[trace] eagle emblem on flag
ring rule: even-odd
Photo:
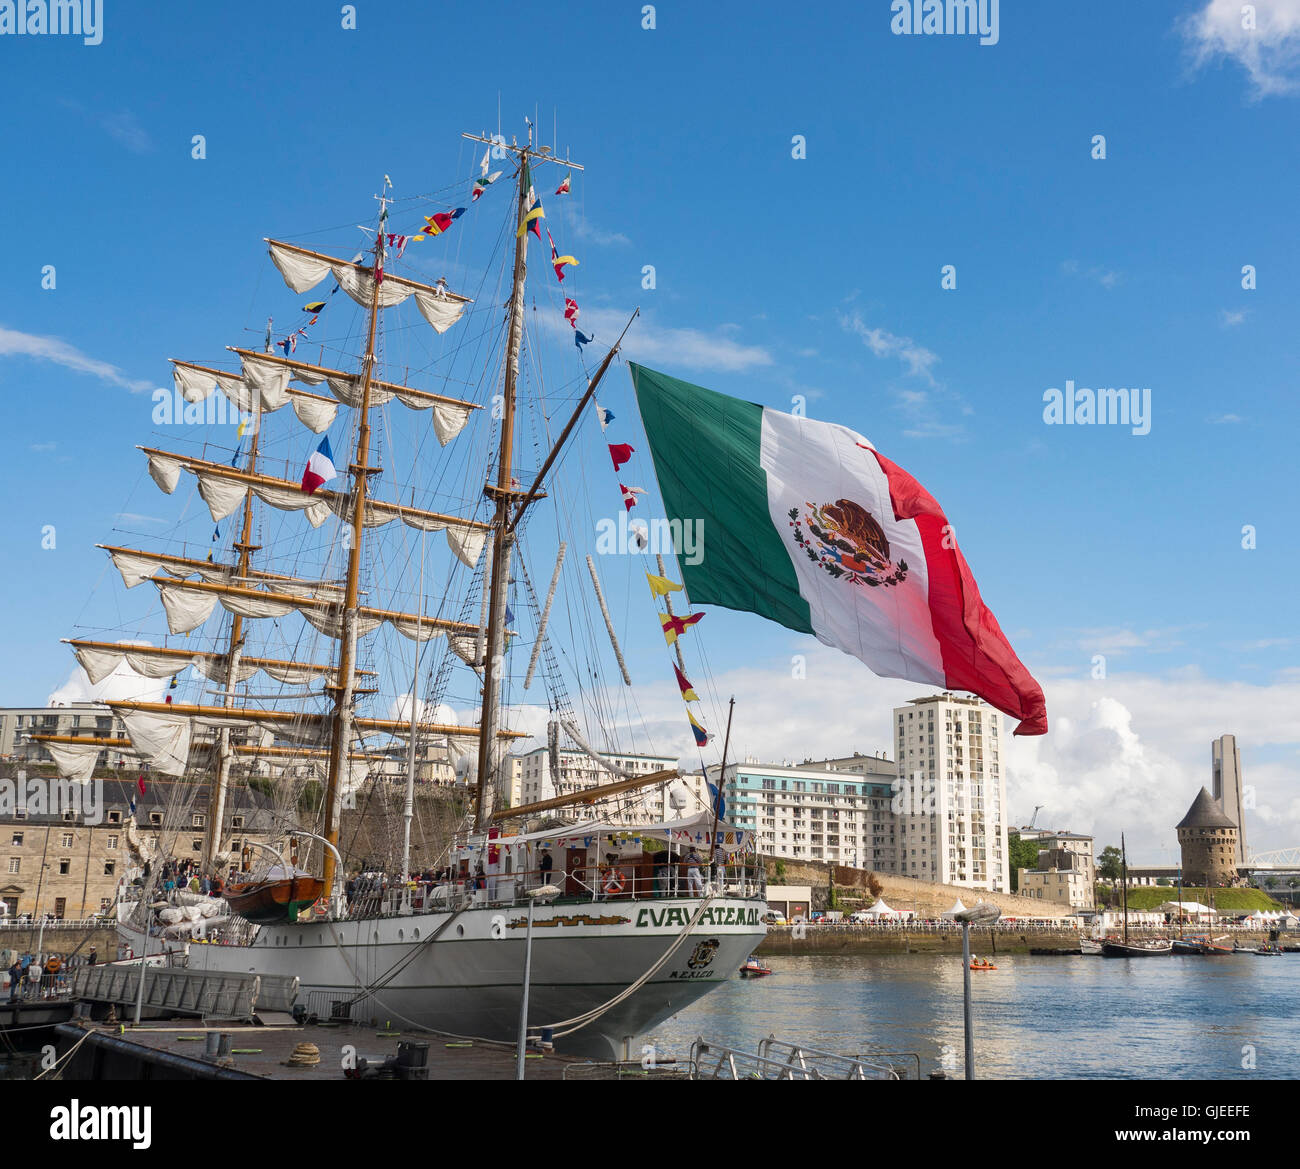
[[[868,587],[894,586],[905,581],[909,566],[901,559],[896,563],[891,560],[889,543],[882,527],[866,508],[852,500],[840,499],[833,504],[806,503],[807,512],[801,517],[798,508],[791,508],[788,515],[794,541],[810,559],[836,579],[847,578],[851,583]]]

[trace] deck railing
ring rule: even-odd
[[[378,888],[368,881],[354,887],[348,902],[348,918],[440,912],[465,907],[525,907],[533,891],[546,885],[561,891],[552,898],[557,903],[599,903],[666,898],[689,899],[713,895],[758,901],[766,897],[762,871],[731,866],[688,865],[680,862],[673,866],[657,866],[653,871],[625,864],[594,866],[567,872],[537,869],[510,873],[454,874],[452,878],[435,881],[413,881],[403,885],[388,884]]]

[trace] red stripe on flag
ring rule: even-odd
[[[872,451],[889,481],[892,506],[897,520],[916,519],[928,570],[928,599],[934,633],[940,645],[946,685],[974,693],[998,709],[1021,720],[1014,733],[1018,735],[1046,734],[1048,727],[1044,693],[1009,644],[993,614],[983,602],[971,570],[953,539],[950,547],[943,546],[948,520],[937,502],[919,482],[879,452]]]

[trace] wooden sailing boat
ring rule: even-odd
[[[441,446],[456,436],[480,404],[378,377],[382,311],[411,298],[436,334],[453,326],[472,301],[445,288],[395,275],[385,187],[368,262],[345,260],[278,240],[267,240],[272,259],[292,291],[301,295],[328,275],[367,313],[358,370],[295,359],[287,337],[282,357],[268,352],[234,349],[241,373],[175,361],[174,380],[187,401],[203,401],[217,389],[252,414],[253,440],[233,461],[145,446],[150,476],[167,495],[189,474],[217,524],[239,512],[242,526],[229,559],[106,545],[128,589],[146,582],[157,590],[172,635],[196,632],[219,607],[232,618],[225,644],[211,648],[134,646],[77,638],[72,647],[89,674],[126,664],[155,679],[189,666],[218,688],[218,701],[153,701],[144,696],[109,703],[126,726],[127,738],[104,736],[49,743],[68,766],[109,746],[137,752],[158,770],[210,782],[201,860],[211,873],[224,873],[231,852],[227,797],[236,769],[301,758],[321,770],[318,832],[303,826],[305,780],[284,808],[285,834],[303,840],[306,853],[257,869],[246,858],[225,899],[253,929],[189,951],[189,965],[215,971],[282,973],[298,977],[305,999],[348,1004],[357,1018],[383,1015],[416,1026],[499,1039],[513,1037],[519,1006],[525,905],[545,896],[533,950],[531,1004],[539,1021],[566,1023],[572,1049],[611,1053],[736,970],[764,933],[762,879],[757,872],[721,878],[704,893],[672,878],[660,889],[642,843],[690,840],[727,855],[745,848],[749,834],[719,820],[715,809],[629,822],[608,817],[677,779],[677,768],[627,776],[592,748],[585,750],[616,782],[516,808],[494,809],[506,743],[528,735],[505,726],[502,708],[511,585],[526,577],[519,542],[525,518],[619,349],[611,346],[526,491],[517,477],[516,406],[525,328],[524,303],[532,167],[560,161],[530,140],[522,146],[477,134],[464,136],[515,161],[517,185],[506,219],[515,245],[500,357],[499,434],[483,493],[490,516],[461,514],[381,490],[371,411],[391,399],[427,414]],[[360,640],[382,629],[417,646],[438,637],[479,682],[477,725],[420,714],[412,684],[410,718],[374,717],[358,708],[377,688],[378,663]],[[349,900],[342,881],[346,844],[339,839],[344,801],[383,753],[367,744],[376,738],[408,742],[403,849],[391,873],[372,880],[373,896]],[[410,829],[417,740],[443,739],[473,785],[472,813],[448,841],[438,882],[410,882]],[[422,570],[417,603],[376,600],[369,530],[387,525],[446,535],[452,573],[468,570],[481,585],[479,621],[474,620],[472,589],[448,612],[451,595],[427,597]],[[327,429],[341,406],[356,414],[344,489],[306,489],[262,459],[262,418],[285,406],[316,435]],[[254,504],[301,515],[313,528],[339,521],[342,572],[326,560],[314,575],[267,558]],[[325,653],[245,651],[251,626],[297,617],[332,645]],[[585,746],[566,704],[551,691],[547,704],[574,743]],[[554,848],[564,857],[564,881],[554,884],[538,857]],[[259,673],[290,689],[279,694],[252,695],[247,681]],[[288,385],[290,380],[328,388],[332,398]],[[533,656],[544,643],[544,612]],[[433,711],[445,691],[432,686]]]
[[[1122,866],[1123,932],[1122,940],[1106,939],[1102,944],[1102,956],[1114,958],[1120,957],[1125,958],[1163,956],[1172,953],[1172,945],[1168,939],[1160,938],[1130,941],[1128,912],[1126,844],[1121,834]]]

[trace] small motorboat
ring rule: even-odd
[[[1283,952],[1280,946],[1276,943],[1264,943],[1253,951],[1259,956],[1281,956]]]
[[[1086,956],[1100,956],[1102,953],[1102,941],[1095,939],[1080,937],[1080,944],[1081,953]]]
[[[740,969],[741,977],[756,978],[765,976],[775,973],[770,966],[752,955]]]
[[[976,957],[970,962],[970,969],[974,971],[997,971],[997,966],[990,961]]]
[[[1232,953],[1239,953],[1256,954],[1260,952],[1258,946],[1243,945],[1238,942],[1233,945]]]
[[[1204,951],[1200,942],[1190,939],[1177,938],[1172,941],[1172,950],[1174,954],[1201,955]]]

